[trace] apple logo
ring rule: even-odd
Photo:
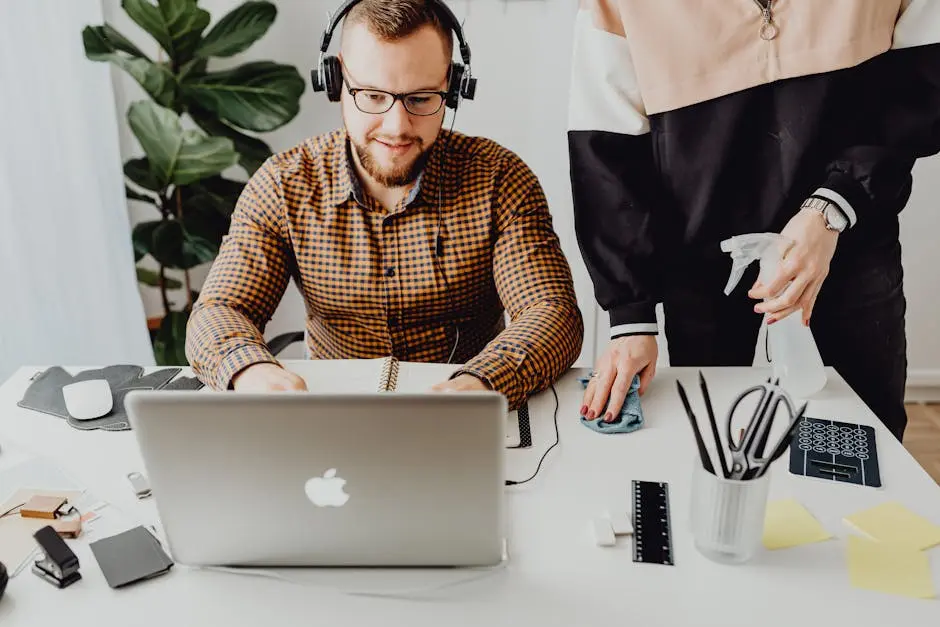
[[[343,490],[346,480],[336,476],[336,468],[329,468],[321,477],[317,476],[310,478],[305,484],[305,492],[309,500],[318,507],[340,507],[348,501],[350,495]]]

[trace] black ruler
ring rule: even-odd
[[[632,480],[633,503],[634,547],[633,561],[666,565],[674,565],[671,531],[668,489],[668,483]]]

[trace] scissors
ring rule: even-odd
[[[750,387],[740,394],[732,405],[727,416],[727,435],[728,448],[731,454],[731,465],[728,478],[735,480],[752,479],[761,476],[769,465],[778,458],[788,443],[793,430],[805,410],[805,404],[801,410],[796,411],[787,393],[779,384],[779,379],[774,381],[768,379],[764,384]],[[732,433],[734,415],[740,403],[747,397],[756,392],[760,394],[760,398],[751,417],[737,441]],[[782,402],[789,412],[790,422],[784,435],[775,445],[770,455],[764,457],[764,451],[777,410]]]

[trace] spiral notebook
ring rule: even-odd
[[[448,380],[463,364],[449,364],[401,361],[392,356],[381,358],[366,359],[314,360],[282,361],[283,366],[303,378],[309,391],[317,393],[364,393],[387,392],[420,393],[427,392],[436,384]],[[523,410],[508,412],[506,428],[506,446],[525,448],[532,445],[527,407],[523,406]]]

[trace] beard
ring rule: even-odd
[[[371,136],[366,139],[367,144],[363,145],[352,139],[351,143],[362,167],[376,182],[383,186],[392,188],[405,186],[414,182],[426,164],[431,147],[425,147],[422,139],[417,136],[405,136],[393,138],[382,138],[393,143],[402,143],[413,142],[420,152],[408,163],[401,163],[388,167],[380,164],[369,148],[369,143],[376,141],[377,136]]]

